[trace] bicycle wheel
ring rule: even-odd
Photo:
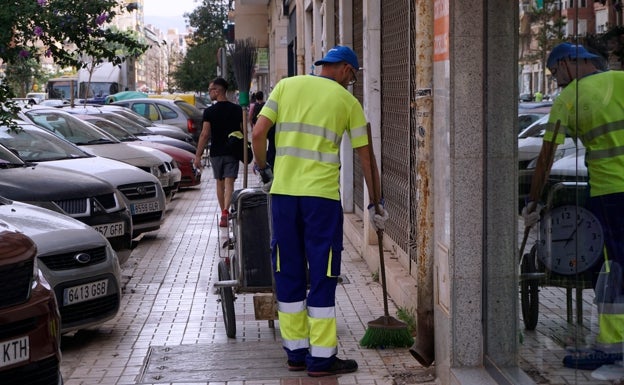
[[[235,338],[236,332],[236,328],[234,308],[234,300],[233,289],[230,287],[220,287],[219,292],[223,314],[223,316],[227,337],[231,338]],[[229,280],[230,276],[228,266],[224,260],[221,260],[218,264],[218,276],[220,281]]]
[[[524,255],[521,267],[521,279],[520,283],[521,299],[521,307],[523,319],[526,330],[535,330],[538,321],[539,305],[539,279],[535,277],[537,272],[537,268],[535,265],[536,250],[534,246],[530,253]]]

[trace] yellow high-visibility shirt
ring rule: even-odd
[[[340,162],[339,151],[342,138],[345,133],[350,137],[352,148],[358,148],[368,144],[366,118],[361,105],[356,98],[336,81],[311,74],[282,79],[275,87],[260,113],[275,124],[275,138],[276,154],[274,179],[270,193],[297,196],[312,196],[340,200],[340,189],[339,182]]]
[[[566,130],[573,138],[580,139],[586,149],[585,159],[588,170],[591,196],[598,196],[616,193],[624,192],[624,71],[608,71],[590,75],[580,79],[572,81],[559,95],[552,106],[544,138],[545,141],[553,141],[553,135],[556,122],[560,120],[560,127],[555,143],[563,143]]]

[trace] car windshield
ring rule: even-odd
[[[151,135],[152,133],[143,126],[137,123],[136,123],[129,119],[120,115],[113,113],[103,113],[101,116],[108,120],[115,123],[121,127],[125,130],[133,135]]]
[[[40,110],[31,110],[25,113],[34,123],[50,131],[56,135],[77,145],[98,144],[115,143],[119,141],[101,131],[96,127],[68,113],[64,113],[56,111]]]
[[[194,106],[184,101],[175,101],[175,104],[179,107],[190,117],[191,117],[202,114],[201,110],[200,110]]]
[[[119,109],[121,110],[113,110],[112,113],[117,114],[127,118],[139,124],[144,127],[149,127],[154,125],[154,122],[146,118],[141,115],[134,112],[133,111],[123,110]]]
[[[15,153],[4,146],[0,144],[0,168],[21,167],[25,166],[25,162],[20,158]],[[1,127],[4,129],[5,127]]]
[[[93,124],[110,135],[121,141],[135,141],[139,140],[139,139],[114,122],[109,120],[102,116],[99,115],[95,116],[88,116],[83,119]]]
[[[518,119],[519,127],[519,131],[517,132],[521,132],[529,126],[540,118],[544,116],[546,114],[532,114],[528,113],[530,114],[519,114]]]
[[[72,144],[50,133],[31,125],[20,125],[21,130],[12,130],[6,127],[0,128],[0,143],[18,154],[23,160],[31,162],[37,162],[66,159],[85,158],[91,156]]]
[[[547,114],[542,117],[533,123],[524,130],[518,135],[518,138],[539,137],[543,136],[546,126],[548,122],[549,114]]]

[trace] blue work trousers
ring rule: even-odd
[[[275,273],[276,296],[278,303],[290,304],[304,302],[308,309],[308,315],[312,314],[309,308],[326,309],[335,322],[335,295],[341,263],[341,254],[343,247],[343,213],[340,201],[316,197],[304,197],[280,195],[271,195],[271,207],[273,228],[272,251],[272,260]],[[313,343],[310,349],[304,347],[293,350],[284,346],[290,361],[301,362],[305,361],[309,370],[323,369],[329,366],[335,359],[335,353],[331,356],[325,352],[335,350],[335,347],[319,346],[315,347]],[[303,329],[302,324],[294,325],[284,324],[280,321],[281,333],[302,335]],[[309,318],[307,334],[314,335],[318,322]],[[324,351],[323,357],[315,357],[311,352]],[[288,330],[294,327],[302,330]]]

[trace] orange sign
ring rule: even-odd
[[[448,60],[449,56],[449,0],[434,0],[434,53],[433,58],[435,62]]]

